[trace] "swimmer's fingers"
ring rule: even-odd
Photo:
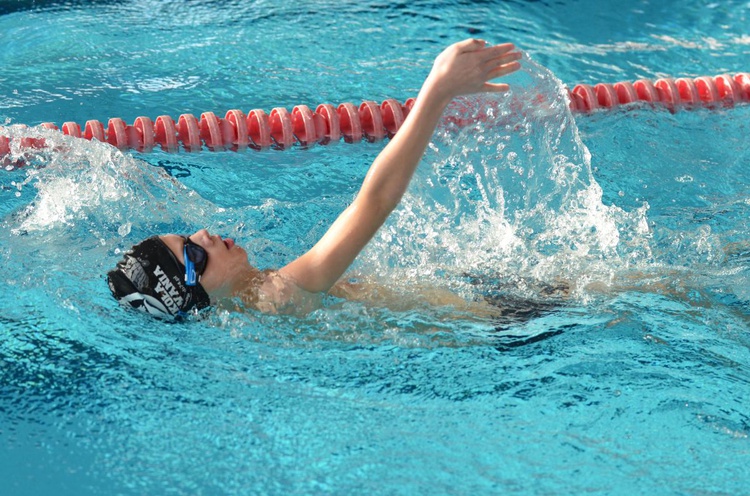
[[[485,83],[484,87],[484,91],[487,92],[498,93],[507,92],[510,88],[509,84],[501,83]]]
[[[491,58],[486,59],[483,65],[484,70],[496,77],[500,77],[508,74],[516,70],[520,67],[520,63],[518,62],[522,57],[522,53],[517,51],[509,51]]]
[[[486,59],[483,63],[483,68],[488,71],[492,71],[503,67],[515,64],[520,65],[516,62],[522,58],[522,53],[517,51],[513,51],[509,52],[506,52],[500,55]]]
[[[506,76],[520,69],[520,64],[517,60],[500,65],[489,71],[487,79],[491,80]],[[502,92],[506,91],[510,88],[507,84],[499,83],[491,83],[487,82],[485,85],[485,90],[493,92]],[[518,54],[518,55],[520,59],[520,54]]]
[[[502,77],[517,71],[520,67],[519,61],[522,57],[521,53],[515,50],[515,46],[511,43],[506,43],[485,48],[482,52],[483,63],[482,66],[485,72],[487,81]],[[491,92],[501,92],[508,91],[509,87],[507,84],[485,82],[483,90]]]
[[[490,80],[506,76],[520,69],[521,66],[519,62],[515,61],[510,63],[499,66],[491,70],[488,74],[488,80]]]
[[[488,92],[499,93],[508,91],[511,87],[505,83],[495,83],[485,82],[483,87],[483,91]],[[499,68],[491,73],[487,79],[490,80],[509,74],[516,71],[519,67],[516,62],[515,65],[510,65]]]
[[[455,48],[458,53],[473,52],[480,52],[481,56],[484,61],[499,57],[515,49],[515,44],[508,42],[496,45],[490,45],[488,46],[485,40],[472,38],[455,43]]]
[[[508,66],[522,58],[521,52],[517,51],[515,46],[511,43],[504,43],[504,44],[488,47],[479,51],[479,65],[484,72],[489,73],[497,72],[492,77],[499,77],[505,74],[498,70],[503,67]]]
[[[505,56],[511,53],[518,53],[514,51],[516,47],[513,43],[507,42],[508,43],[497,44],[499,45],[485,46],[482,50],[482,56],[484,61],[490,61],[497,58]]]

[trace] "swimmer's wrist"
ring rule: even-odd
[[[435,81],[431,81],[428,79],[423,86],[417,97],[417,102],[422,103],[434,108],[438,107],[443,108],[447,107],[450,102],[457,96],[442,88],[439,82]]]

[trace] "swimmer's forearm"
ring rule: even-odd
[[[419,95],[414,106],[398,132],[374,161],[364,180],[358,197],[377,206],[377,210],[383,212],[386,216],[399,204],[426,149],[442,114],[450,99],[440,95],[431,87],[425,85]]]

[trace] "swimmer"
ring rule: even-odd
[[[222,306],[238,299],[244,306],[271,313],[286,312],[290,306],[299,306],[308,295],[324,293],[354,297],[350,283],[336,283],[400,202],[446,107],[457,96],[483,92],[506,92],[509,88],[507,84],[489,82],[519,70],[521,55],[511,43],[489,46],[483,40],[469,39],[449,46],[437,58],[418,95],[416,102],[399,131],[373,162],[354,201],[343,211],[324,235],[309,251],[278,270],[260,270],[250,265],[246,251],[229,239],[224,239],[203,229],[189,236],[171,234],[151,237],[133,247],[107,276],[110,288],[117,301],[162,318],[179,316],[211,306]],[[456,296],[445,300],[455,303],[460,299]]]

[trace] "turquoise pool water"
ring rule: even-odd
[[[676,112],[639,107],[585,116],[568,115],[559,84],[748,72],[747,2],[609,2],[427,2],[194,2],[134,1],[111,2],[7,2],[0,5],[0,120],[7,134],[39,134],[55,146],[26,156],[29,166],[0,171],[0,479],[9,494],[744,494],[748,485],[750,364],[748,288],[750,191],[748,107]],[[463,129],[442,126],[403,205],[355,265],[353,273],[374,276],[412,298],[417,285],[449,288],[468,298],[488,297],[545,310],[502,322],[419,303],[403,309],[331,300],[305,317],[214,312],[206,321],[169,325],[123,310],[111,299],[102,276],[133,242],[157,232],[187,232],[205,226],[247,246],[255,265],[280,266],[312,244],[349,200],[383,143],[339,144],[302,149],[186,154],[119,152],[101,143],[77,141],[17,125],[134,117],[285,106],[414,96],[440,47],[467,36],[514,40],[530,57],[508,96],[465,100],[495,109],[489,117]],[[574,289],[567,299],[545,296],[544,287],[565,283]]]

